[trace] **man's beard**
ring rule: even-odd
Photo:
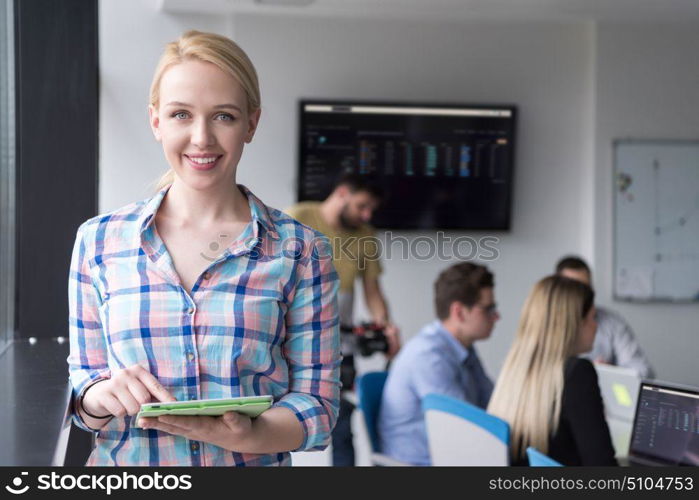
[[[361,223],[356,222],[351,219],[348,214],[348,205],[346,204],[340,213],[339,218],[340,225],[346,230],[356,230],[361,227]]]

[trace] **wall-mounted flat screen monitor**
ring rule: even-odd
[[[511,105],[462,105],[301,100],[300,105],[300,130],[298,188],[298,201],[325,199],[343,174],[352,173],[369,177],[383,189],[386,197],[371,222],[376,227],[390,229],[433,229],[506,230],[510,228],[515,149],[516,108]]]

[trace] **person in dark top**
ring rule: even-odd
[[[548,455],[565,465],[618,465],[614,457],[615,453],[604,413],[604,409],[598,383],[597,372],[589,360],[571,356],[566,362],[561,411],[557,432],[549,440]]]
[[[538,282],[531,291],[524,306],[515,340],[509,352],[497,382],[487,412],[508,421],[511,431],[511,460],[513,465],[527,465],[526,448],[532,446],[564,465],[617,465],[595,370],[591,362],[576,356],[591,349],[597,327],[595,319],[594,293],[588,285],[562,276],[550,276]]]

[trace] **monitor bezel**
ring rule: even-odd
[[[518,109],[517,104],[507,103],[462,103],[438,101],[404,101],[365,99],[343,99],[299,98],[298,103],[298,124],[296,146],[296,156],[297,160],[295,181],[296,185],[296,202],[306,201],[301,198],[301,188],[303,184],[303,164],[302,151],[303,133],[306,115],[304,111],[305,105],[356,106],[364,105],[373,106],[398,107],[428,107],[448,109],[468,108],[475,109],[493,109],[510,111],[512,124],[512,156],[510,180],[507,190],[507,215],[505,223],[500,226],[487,226],[477,227],[451,224],[435,226],[429,228],[420,226],[402,227],[389,227],[379,226],[383,230],[414,231],[437,230],[457,230],[482,232],[489,231],[507,232],[511,231],[514,206],[514,185],[516,181]]]

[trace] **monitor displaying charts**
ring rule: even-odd
[[[643,382],[640,389],[629,454],[630,463],[653,465],[699,465],[699,389],[649,382]]]
[[[383,190],[386,196],[371,222],[375,227],[390,229],[510,229],[510,223],[515,151],[515,107],[510,105],[475,105],[315,101],[300,101],[298,201],[320,201],[328,196],[341,176],[348,173],[368,177]]]

